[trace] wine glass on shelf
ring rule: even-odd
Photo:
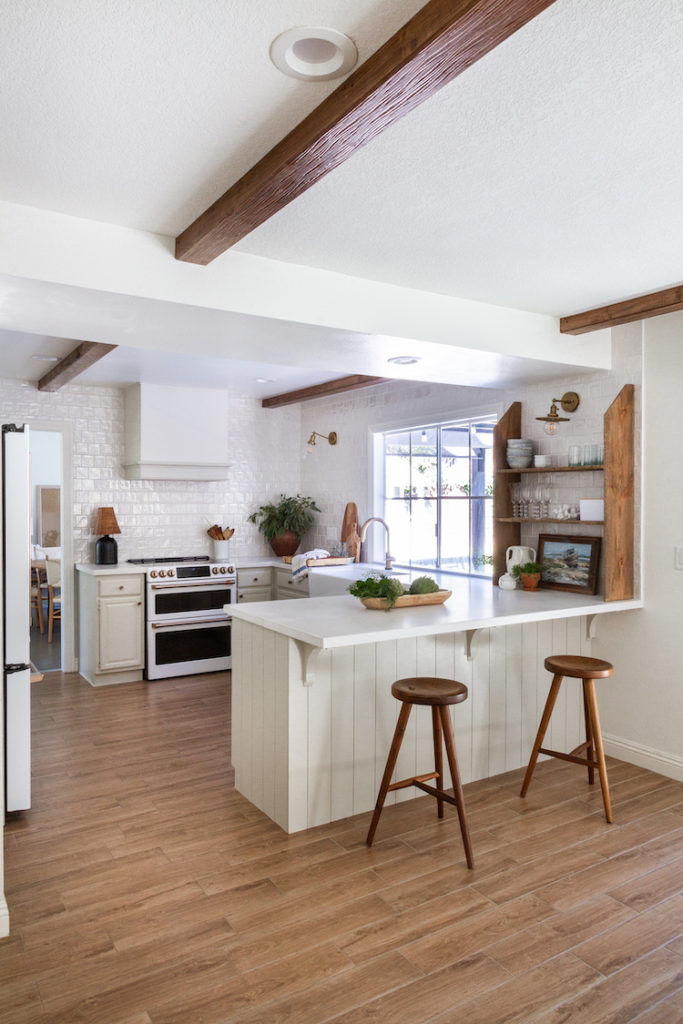
[[[531,495],[531,486],[527,479],[521,484],[520,499],[520,518],[524,519],[529,518]]]
[[[512,506],[512,514],[514,518],[519,518],[521,514],[520,504],[521,490],[521,484],[518,482],[510,484],[510,495]]]

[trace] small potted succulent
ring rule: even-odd
[[[289,497],[281,493],[279,502],[273,502],[263,505],[248,517],[249,521],[257,525],[259,530],[270,543],[275,555],[286,556],[294,555],[299,546],[301,539],[313,523],[313,511],[320,511],[313,498],[299,495]]]
[[[513,565],[511,571],[516,580],[521,580],[524,590],[534,590],[538,589],[541,576],[541,565],[536,562],[525,562],[527,563]]]

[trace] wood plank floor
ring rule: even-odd
[[[621,762],[609,761],[615,825],[604,823],[599,788],[589,789],[581,768],[553,760],[539,765],[526,801],[518,799],[522,771],[465,786],[477,870],[467,872],[453,808],[441,823],[428,796],[385,809],[372,850],[363,845],[369,813],[289,837],[233,790],[229,754],[229,673],[95,690],[78,677],[53,674],[34,686],[34,810],[10,817],[6,831],[6,885],[13,935],[0,942],[0,1021],[4,1024],[223,1024],[310,1024],[363,1022],[465,1024],[680,1024],[683,1016],[683,784]]]

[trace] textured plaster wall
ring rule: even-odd
[[[122,478],[123,434],[123,391],[118,388],[70,385],[54,393],[44,393],[19,382],[0,380],[0,408],[3,422],[71,423],[73,434],[73,498],[72,525],[75,562],[93,561],[95,537],[91,533],[97,506],[113,505],[122,534],[118,538],[119,560],[150,555],[208,554],[210,550],[206,519],[236,528],[230,553],[235,557],[271,553],[255,526],[246,522],[246,516],[262,503],[283,491],[295,491],[299,488],[300,458],[300,406],[290,406],[276,410],[262,410],[259,401],[236,392],[229,393],[230,413],[228,442],[231,467],[227,481],[213,482],[157,481],[129,481]]]

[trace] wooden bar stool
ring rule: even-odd
[[[382,780],[372,820],[366,841],[369,847],[372,843],[387,793],[413,785],[436,798],[439,818],[444,816],[444,801],[456,805],[468,868],[473,868],[473,858],[462,789],[456,757],[453,731],[448,706],[467,700],[468,690],[464,684],[450,679],[415,677],[400,679],[392,684],[392,694],[402,704]],[[391,783],[392,777],[413,704],[431,706],[435,765],[435,771]],[[454,797],[445,792],[443,782],[442,731],[445,742],[447,757],[453,784]],[[436,787],[426,785],[427,780],[436,779]]]
[[[550,656],[544,660],[544,667],[553,674],[553,678],[521,790],[520,796],[525,797],[540,753],[587,766],[589,784],[594,784],[594,769],[598,767],[606,819],[610,824],[613,820],[606,767],[594,680],[611,676],[614,670],[612,663],[594,658],[570,655]],[[578,746],[568,754],[544,748],[542,744],[564,676],[582,679],[586,741]],[[578,756],[582,750],[586,756]]]

